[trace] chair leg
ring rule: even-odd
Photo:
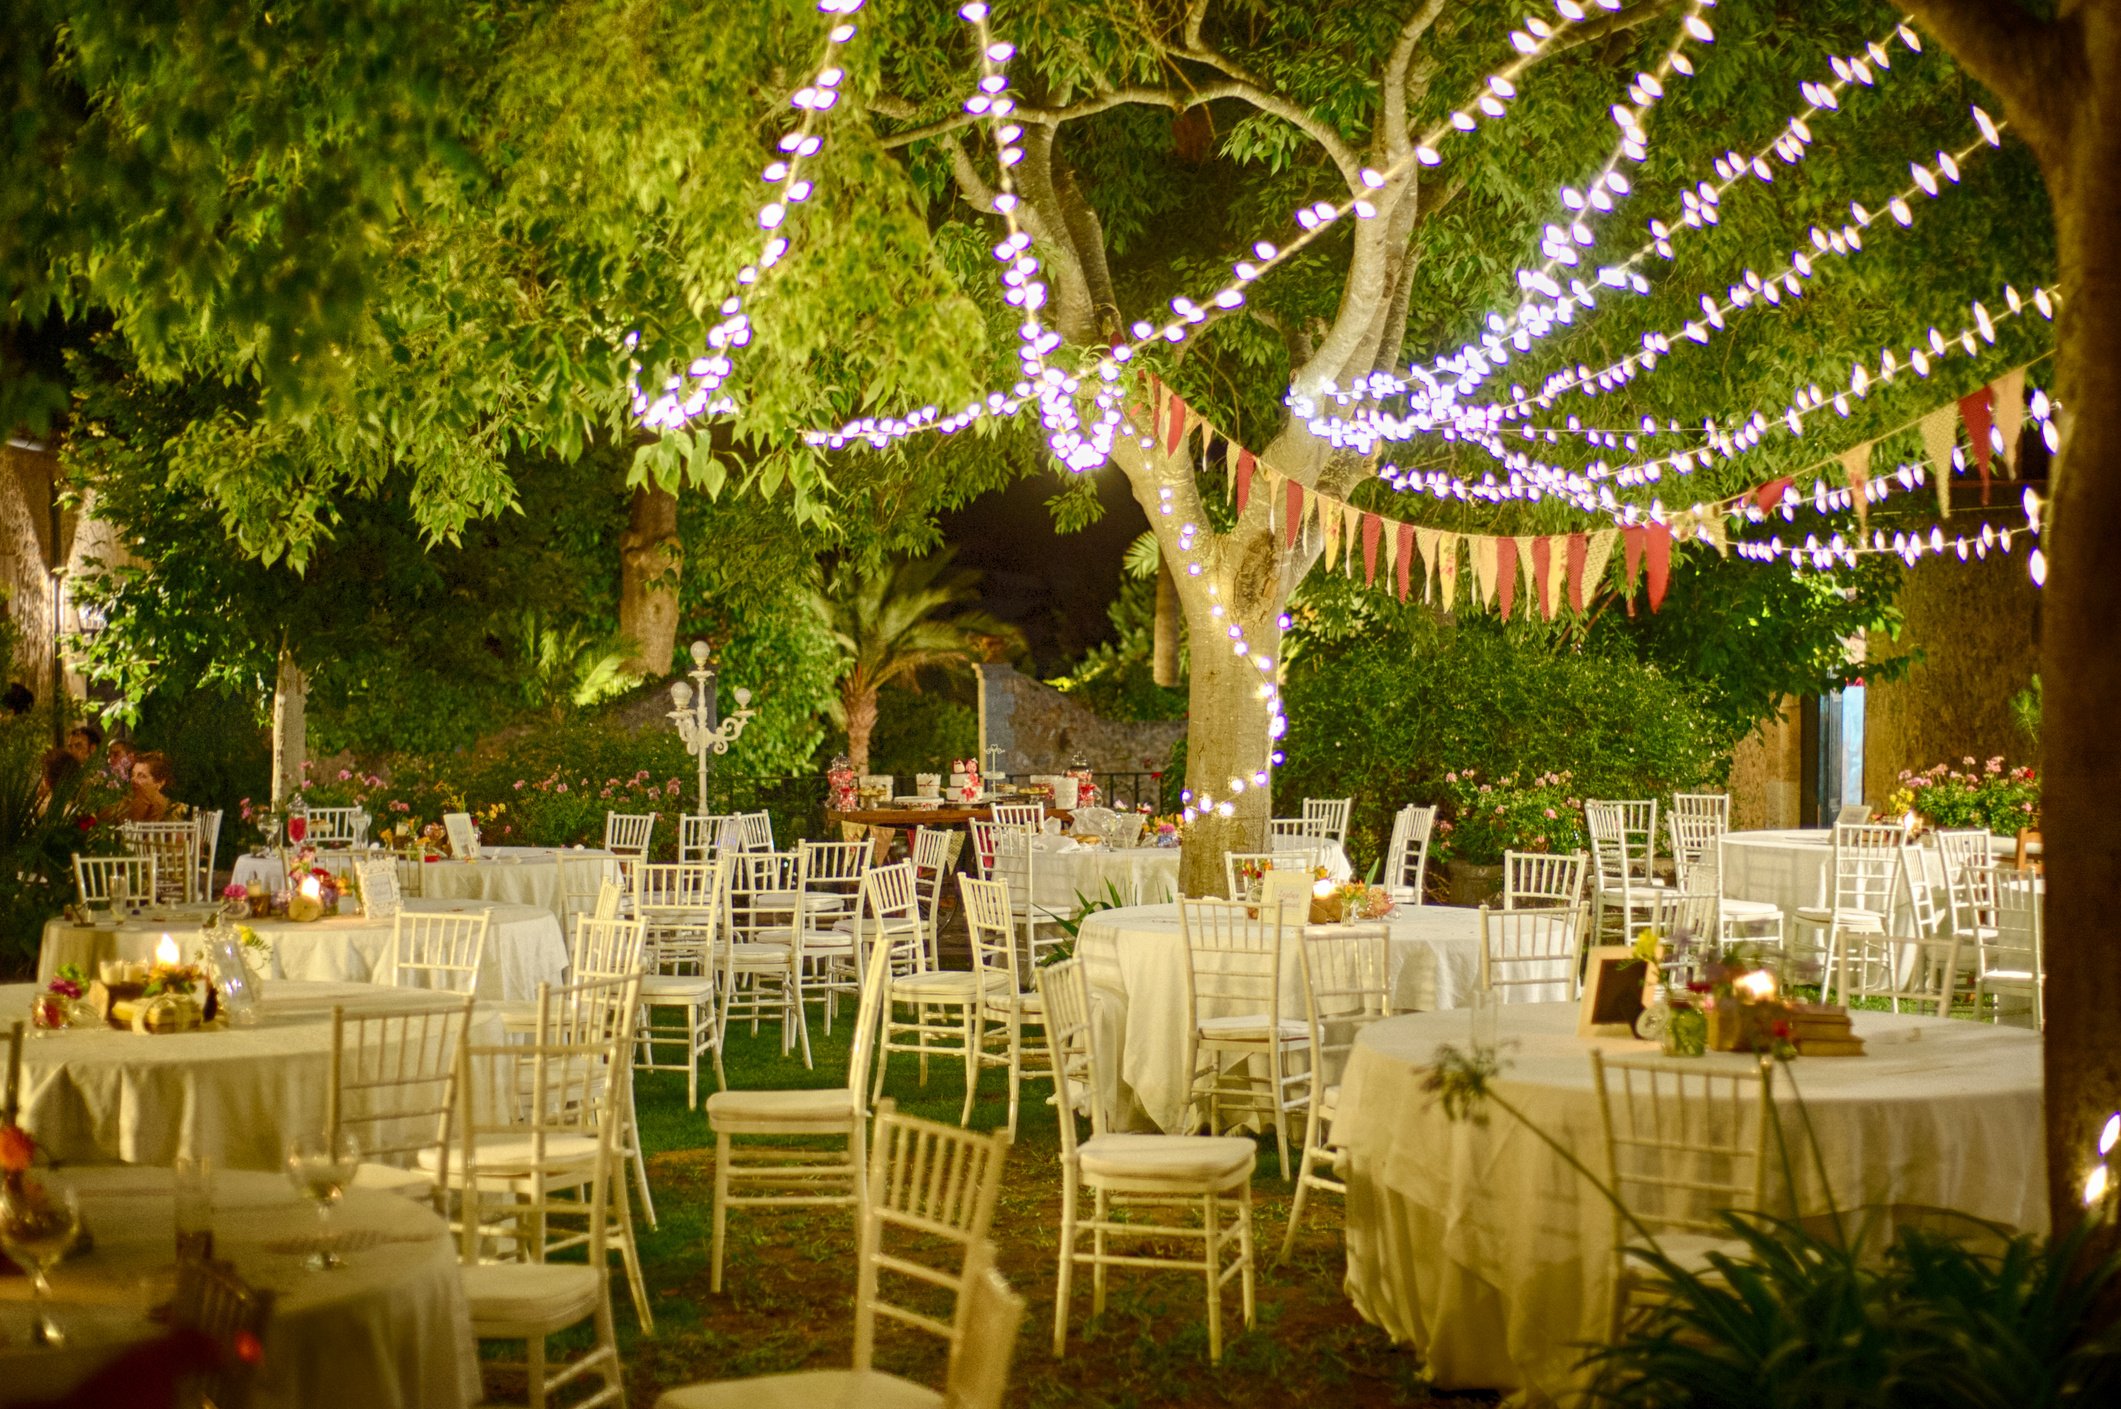
[[[527,1401],[530,1409],[545,1409],[548,1396],[546,1366],[546,1338],[540,1333],[526,1338]]]
[[[1218,1242],[1217,1197],[1211,1193],[1202,1198],[1204,1225],[1204,1269],[1207,1297],[1206,1311],[1211,1364],[1219,1364],[1222,1350],[1222,1339]]]
[[[1064,1172],[1063,1201],[1053,1342],[1053,1352],[1056,1359],[1065,1355],[1074,1266],[1076,1255],[1076,1212],[1078,1192],[1073,1170]]]
[[[1311,1152],[1308,1146],[1300,1158],[1296,1187],[1283,1242],[1276,1260],[1276,1266],[1284,1265],[1292,1254],[1307,1199],[1310,1184]]]
[[[1110,1221],[1109,1199],[1106,1190],[1098,1189],[1095,1195],[1095,1214],[1097,1226],[1093,1234],[1093,1249],[1094,1257],[1092,1269],[1093,1293],[1093,1316],[1102,1315],[1106,1305],[1108,1236],[1106,1228]]]
[[[1018,1128],[1022,1074],[1022,1024],[1019,1016],[1012,1011],[1008,1029],[1008,1133],[1012,1142],[1016,1139]]]
[[[716,1163],[712,1217],[711,1276],[710,1290],[716,1294],[722,1290],[730,1182],[731,1140],[728,1134],[718,1134],[716,1144]]]
[[[1254,1230],[1251,1185],[1248,1179],[1242,1186],[1238,1210],[1239,1226],[1239,1249],[1242,1260],[1240,1274],[1243,1322],[1246,1329],[1250,1330],[1254,1326],[1256,1307]]]
[[[975,1001],[964,1008],[964,1023],[961,1033],[965,1051],[965,1099],[960,1121],[961,1127],[968,1128],[977,1096],[981,1066],[979,1030],[980,1024],[980,1009]]]

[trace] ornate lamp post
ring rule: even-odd
[[[718,719],[716,672],[708,666],[709,648],[705,642],[696,640],[689,649],[695,667],[689,674],[696,686],[680,679],[672,684],[671,692],[676,708],[669,712],[687,749],[698,761],[699,812],[709,813],[708,786],[712,757],[725,754],[755,714],[748,706],[751,691],[740,687],[733,691],[739,708],[727,721]]]

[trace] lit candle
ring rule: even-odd
[[[321,886],[319,880],[314,876],[310,876],[302,881],[299,888],[301,894],[308,899],[321,900]]]
[[[1766,970],[1758,970],[1740,976],[1734,980],[1734,986],[1747,998],[1753,1001],[1764,1001],[1775,997],[1776,983],[1773,974]]]
[[[156,947],[155,956],[157,964],[164,966],[176,966],[180,959],[180,951],[170,934],[164,933]]]
[[[1337,888],[1336,884],[1329,879],[1318,879],[1312,889],[1313,897],[1322,899],[1331,897],[1335,892]]]

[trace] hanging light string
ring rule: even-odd
[[[2045,585],[2045,556],[2037,544],[2039,498],[2031,488],[2025,489],[2023,498],[2028,517],[2021,531],[1984,522],[1976,535],[1961,531],[1947,540],[1941,525],[1933,525],[1928,532],[1895,532],[1889,541],[1882,530],[1873,530],[1868,539],[1835,533],[1823,542],[1813,533],[1801,544],[1784,544],[1779,536],[1763,541],[1743,541],[1732,546],[1741,558],[1765,564],[1786,560],[1791,571],[1799,576],[1808,571],[1819,574],[1856,566],[1863,557],[1894,556],[1912,568],[1922,557],[1955,553],[1960,561],[1985,560],[1993,553],[2006,556],[2012,552],[2016,538],[2022,534],[2029,542],[2028,571],[2036,585]]]
[[[778,139],[779,156],[765,164],[760,177],[772,190],[753,217],[765,237],[755,261],[742,267],[735,278],[739,288],[718,305],[719,321],[707,331],[707,353],[691,362],[683,374],[668,377],[660,394],[652,398],[633,382],[633,412],[643,424],[654,430],[676,430],[699,416],[733,414],[737,405],[723,390],[734,372],[734,353],[751,341],[752,327],[744,306],[744,292],[787,255],[789,244],[786,223],[814,193],[814,183],[802,175],[804,163],[817,154],[823,143],[818,131],[821,115],[835,107],[846,75],[838,54],[859,32],[851,18],[866,0],[817,0],[817,11],[836,20],[827,31],[822,55],[808,83],[793,93],[788,101],[801,115],[796,127]],[[627,346],[638,346],[638,334],[630,334]]]

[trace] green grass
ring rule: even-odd
[[[1225,1294],[1225,1356],[1219,1368],[1207,1363],[1202,1284],[1197,1275],[1115,1271],[1106,1313],[1092,1321],[1086,1288],[1074,1300],[1068,1356],[1056,1362],[1051,1351],[1059,1218],[1058,1133],[1046,1083],[1027,1084],[1019,1137],[1009,1156],[993,1230],[1002,1272],[1028,1303],[1007,1401],[1019,1406],[1263,1406],[1315,1402],[1347,1407],[1432,1404],[1417,1358],[1359,1319],[1342,1289],[1341,1208],[1334,1196],[1312,1199],[1294,1256],[1280,1269],[1270,1265],[1284,1232],[1291,1188],[1277,1177],[1271,1140],[1264,1143],[1254,1190],[1259,1269],[1257,1327],[1242,1333],[1235,1287]],[[660,1226],[641,1241],[657,1334],[642,1337],[614,1261],[613,1293],[631,1404],[646,1409],[664,1389],[692,1382],[849,1364],[856,1247],[851,1212],[740,1210],[731,1217],[724,1294],[708,1292],[713,1150],[704,1112],[687,1109],[681,1075],[644,1075],[637,1100]],[[813,1025],[816,1069],[781,1056],[774,1032],[733,1033],[725,1062],[732,1087],[830,1086],[844,1081],[848,1029],[840,1023],[831,1038]],[[917,1085],[914,1062],[895,1058],[886,1091],[906,1111],[955,1124],[963,1101],[962,1068],[937,1062],[925,1092]],[[943,1372],[937,1343],[913,1331],[880,1330],[879,1365],[939,1387]],[[979,1129],[1006,1123],[1005,1075],[989,1071],[972,1122]],[[509,1393],[509,1381],[496,1373],[488,1392]]]

